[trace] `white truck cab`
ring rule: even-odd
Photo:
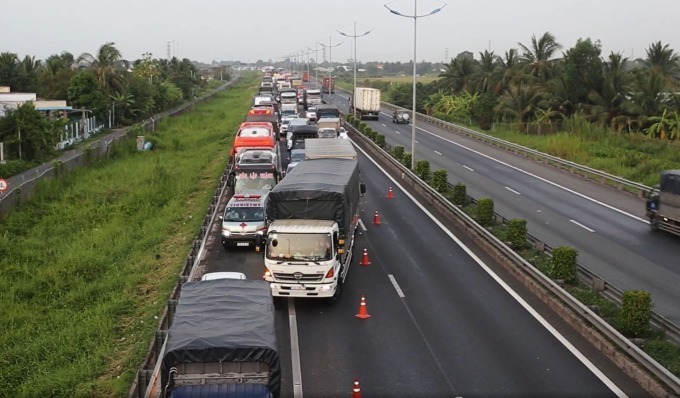
[[[225,249],[233,247],[254,247],[259,235],[263,234],[266,229],[267,222],[266,217],[266,209],[269,192],[268,190],[251,189],[242,191],[232,196],[225,209],[222,219],[222,243]]]

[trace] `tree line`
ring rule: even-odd
[[[67,51],[52,55],[43,60],[37,60],[34,56],[26,55],[21,59],[16,53],[0,52],[0,86],[9,86],[12,92],[36,93],[39,99],[52,100],[64,100],[75,109],[86,109],[100,121],[113,117],[115,125],[127,125],[173,107],[193,97],[196,89],[205,84],[196,67],[188,58],[154,59],[150,53],[144,54],[143,58],[132,61],[125,60],[112,41],[102,45],[95,54],[84,53],[76,57]],[[30,163],[43,160],[52,153],[66,122],[62,119],[49,120],[35,111],[32,103],[27,103],[16,109],[7,111],[5,117],[0,118],[0,141],[5,143],[5,157]],[[225,71],[220,71],[224,79],[230,78]]]
[[[573,117],[580,117],[591,123],[610,128],[618,132],[643,132],[658,139],[680,139],[680,56],[668,45],[658,41],[649,45],[645,58],[632,60],[615,51],[603,58],[601,43],[590,39],[579,39],[575,45],[558,55],[563,47],[551,33],[547,32],[538,37],[533,36],[529,44],[518,43],[519,48],[511,48],[500,56],[489,50],[480,52],[478,59],[470,52],[463,52],[444,66],[436,81],[428,84],[417,83],[416,102],[418,111],[456,122],[476,122],[482,129],[488,129],[497,121],[510,122],[528,132],[528,126],[538,127],[556,124]],[[395,104],[409,108],[413,105],[411,84],[394,84],[390,87],[385,82],[372,82],[372,85],[390,89],[390,97]]]

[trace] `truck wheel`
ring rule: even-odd
[[[651,215],[653,216],[650,216],[650,227],[652,231],[659,231],[659,224],[658,217],[654,216],[656,215]]]
[[[334,295],[326,300],[326,304],[329,305],[335,305],[339,300],[343,290],[343,283],[339,280],[338,285],[338,286]]]

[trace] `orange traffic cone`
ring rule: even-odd
[[[361,398],[361,391],[358,379],[356,378],[355,377],[352,393],[352,398]]]
[[[393,192],[392,187],[389,187],[387,195],[388,200],[389,199],[393,199],[394,197],[394,196]]]
[[[366,304],[365,298],[362,294],[361,301],[359,311],[359,313],[355,315],[357,317],[361,319],[365,319],[370,317],[371,315],[368,314]]]
[[[359,265],[367,266],[372,264],[371,263],[368,256],[367,250],[365,247],[363,254],[361,262],[360,261]]]
[[[381,223],[378,212],[376,209],[374,216],[373,221],[374,226],[375,225],[380,225]]]

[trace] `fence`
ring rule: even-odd
[[[57,173],[65,173],[88,164],[92,157],[107,156],[112,145],[117,141],[127,136],[130,126],[122,129],[117,129],[102,138],[92,141],[82,148],[68,150],[58,158],[15,176],[7,178],[8,188],[5,192],[0,191],[0,217],[4,216],[9,211],[23,201],[29,199],[37,184],[40,179],[50,177],[55,177]],[[180,115],[194,107],[196,103],[201,103],[234,84],[241,76],[235,76],[231,81],[202,96],[168,111],[157,114],[143,121],[137,125],[144,131],[155,131],[158,122],[167,117]],[[60,143],[79,140],[84,141],[104,128],[96,123],[96,118],[90,121],[86,121],[87,134],[79,134],[81,124],[67,127]]]

